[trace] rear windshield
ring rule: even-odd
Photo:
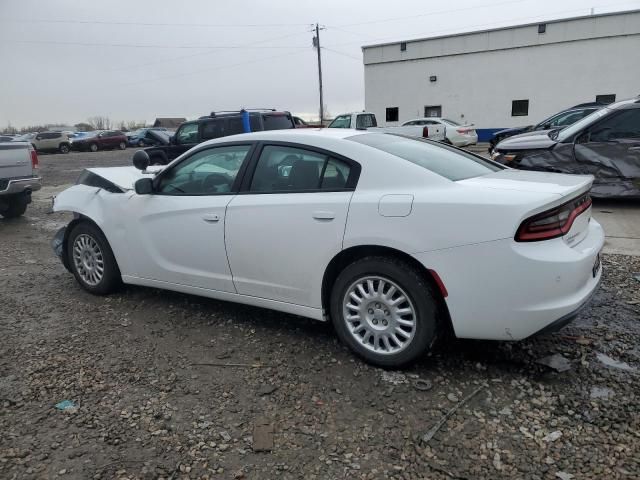
[[[488,174],[505,168],[495,163],[457,149],[428,141],[392,134],[376,133],[348,136],[349,140],[369,146],[404,159],[453,181],[462,180]]]
[[[455,126],[460,126],[460,124],[452,120],[448,119],[443,119],[442,118],[443,122],[448,123]]]
[[[264,130],[269,130],[290,129],[295,127],[292,119],[289,115],[283,114],[277,114],[273,115],[267,114],[263,116]]]

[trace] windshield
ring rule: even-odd
[[[559,131],[555,130],[548,133],[551,139],[561,142],[571,137],[585,127],[596,121],[600,118],[612,112],[609,108],[603,107],[578,121],[575,123]]]
[[[455,181],[481,176],[504,169],[501,166],[477,156],[443,145],[438,144],[425,140],[384,133],[373,133],[351,136],[346,139],[375,148],[411,162],[450,180]]]
[[[456,126],[460,126],[461,124],[458,123],[449,119],[443,119],[442,118],[443,122]]]

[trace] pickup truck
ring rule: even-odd
[[[31,202],[31,193],[41,188],[40,178],[37,174],[38,164],[37,153],[29,142],[15,142],[0,142],[0,216],[7,218],[15,218],[21,216],[26,210],[27,205]]]
[[[391,133],[413,137],[426,138],[437,141],[445,141],[445,127],[440,125],[417,126],[419,125],[378,127],[376,118],[374,113],[366,112],[353,112],[339,115],[328,125],[328,128],[351,128],[378,132]]]

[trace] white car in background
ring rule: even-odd
[[[444,141],[458,147],[473,145],[477,144],[478,140],[478,136],[473,124],[463,125],[451,120],[437,117],[425,117],[404,122],[401,126],[440,126],[444,127],[445,133],[445,137]]]
[[[514,170],[440,143],[389,134],[343,129],[293,129],[236,135],[203,142],[165,166],[148,169],[149,158],[143,150],[134,155],[134,167],[89,168],[76,184],[55,197],[53,210],[74,212],[74,220],[54,237],[53,248],[82,287],[91,293],[108,294],[122,282],[171,290],[269,308],[319,320],[331,320],[340,338],[354,351],[371,363],[392,368],[411,362],[429,349],[440,334],[451,329],[460,338],[516,340],[564,326],[585,305],[601,279],[599,253],[604,241],[603,229],[591,216],[590,189],[593,177]]]

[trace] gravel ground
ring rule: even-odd
[[[557,333],[518,343],[450,341],[406,371],[389,372],[368,366],[351,355],[327,325],[271,311],[147,288],[129,287],[110,297],[94,297],[83,291],[52,255],[48,239],[69,216],[49,213],[49,196],[74,180],[85,165],[128,165],[132,151],[40,156],[45,184],[23,218],[0,223],[0,478],[58,478],[383,479],[499,479],[640,478],[640,300],[640,257],[605,255],[603,285],[579,320]],[[556,353],[567,359],[569,369],[560,373],[535,361]],[[423,437],[451,410],[471,394],[475,394],[451,415],[427,443]],[[71,400],[74,407],[60,411],[55,404]]]

